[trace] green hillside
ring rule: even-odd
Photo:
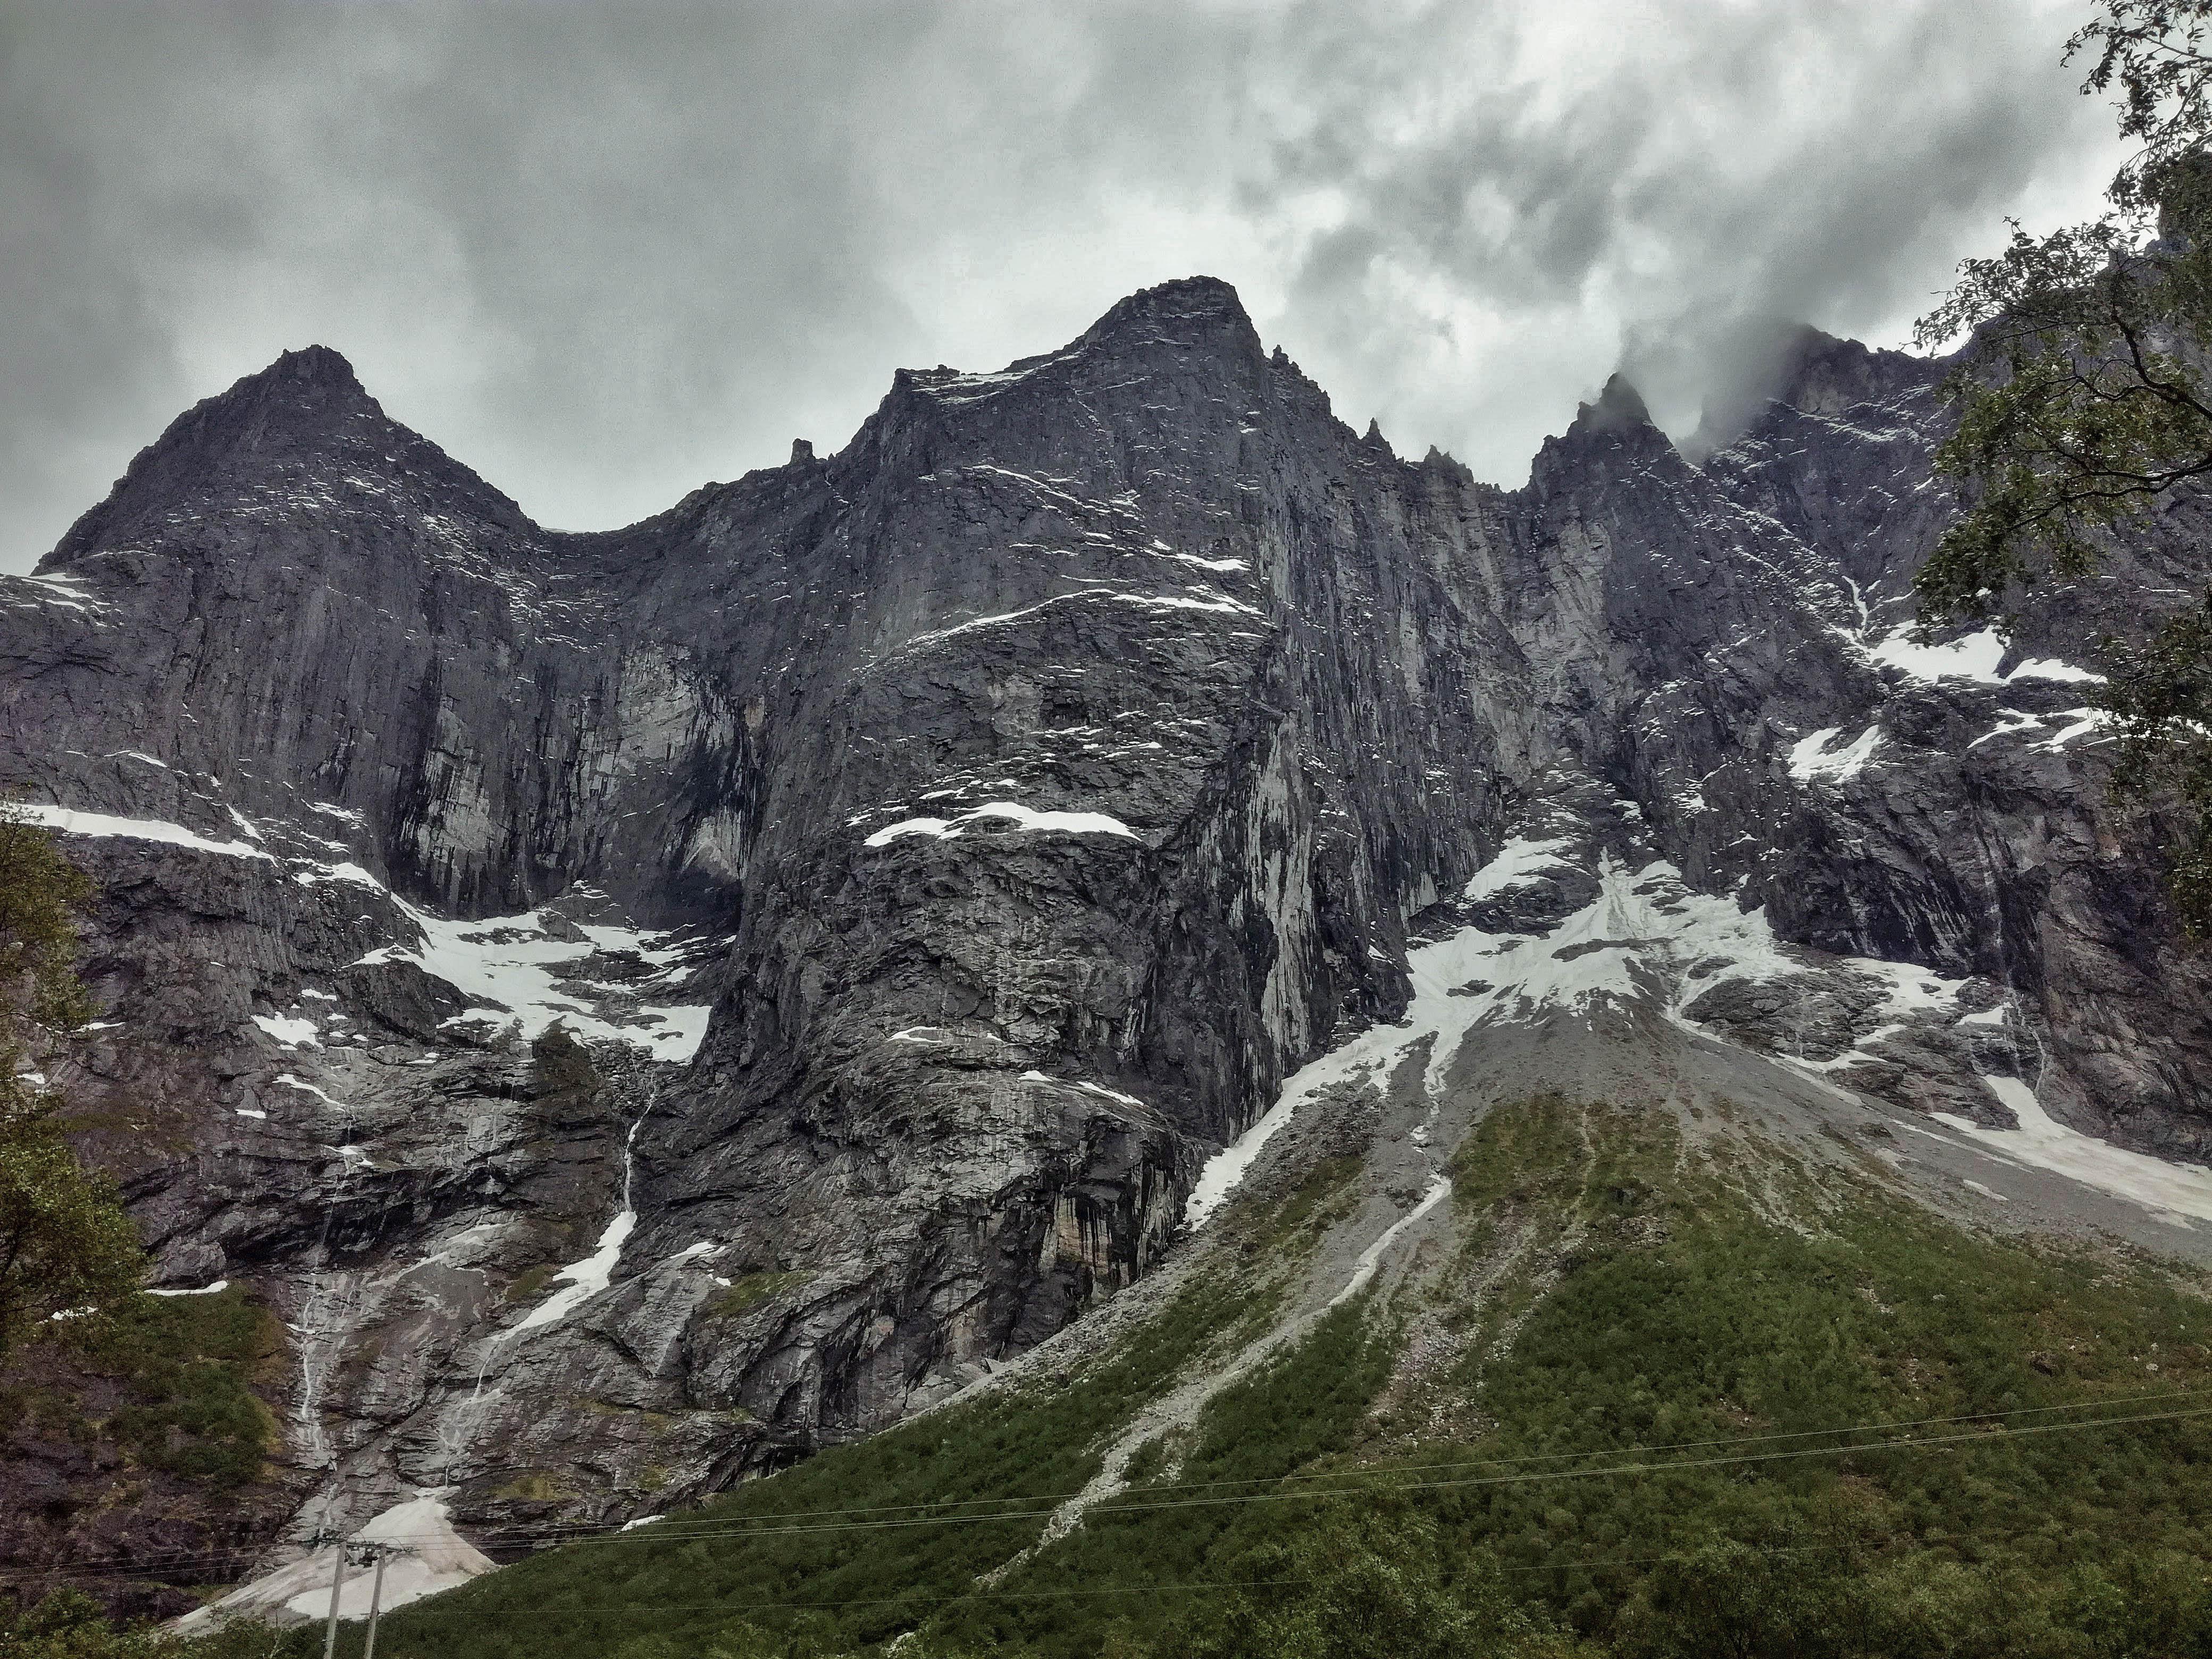
[[[1297,1190],[1226,1214],[1203,1273],[1110,1351],[816,1459],[653,1528],[549,1553],[388,1620],[378,1651],[396,1659],[698,1659],[852,1653],[1100,1655],[2182,1655],[2212,1651],[2212,1393],[2203,1339],[2212,1309],[2196,1275],[2148,1256],[1972,1234],[1903,1195],[1865,1154],[1787,1147],[1706,1114],[1634,1113],[1546,1098],[1493,1110],[1454,1156],[1455,1244],[1426,1249],[1407,1279],[1347,1302],[1133,1462],[1131,1488],[1032,1554],[1051,1507],[1096,1471],[1105,1439],[1192,1367],[1218,1364],[1274,1319],[1354,1160],[1321,1164]]]

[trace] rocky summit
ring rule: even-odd
[[[265,1462],[223,1489],[21,1413],[0,1468],[0,1550],[19,1571],[142,1561],[140,1611],[183,1611],[161,1553],[202,1552],[212,1583],[296,1562],[312,1538],[402,1512],[484,1546],[658,1515],[969,1392],[1188,1249],[1243,1171],[1322,1134],[1299,1115],[1370,1080],[1401,1118],[1329,1297],[1365,1284],[1439,1201],[1452,1080],[1778,1101],[1881,1133],[1928,1201],[2206,1255],[2212,1158],[2212,969],[2174,934],[2152,838],[2108,805],[2094,643],[2203,586],[2198,508],[2175,507],[2080,595],[2040,601],[2012,632],[1915,633],[1911,581],[1952,507],[1930,471],[1943,364],[1802,332],[1741,433],[1693,463],[1616,379],[1508,491],[1351,429],[1219,282],[1198,278],[1133,295],[1070,344],[992,373],[906,370],[844,450],[708,486],[628,530],[555,532],[384,412],[333,350],[296,351],[179,417],[29,576],[0,579],[0,781],[97,881],[83,967],[102,1012],[43,1065],[78,1117],[82,1151],[119,1176],[174,1321],[216,1307],[267,1325],[236,1362],[270,1417]],[[117,1389],[58,1360],[46,1387]]]

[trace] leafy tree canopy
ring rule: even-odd
[[[1917,579],[1924,618],[2005,615],[2027,588],[2078,580],[2096,569],[2110,534],[2178,491],[2212,478],[2212,0],[2103,0],[2100,14],[2069,40],[2068,58],[2091,60],[2084,93],[2117,95],[2121,134],[2140,145],[2112,182],[2101,218],[2037,238],[2017,227],[2002,254],[1965,262],[1955,289],[1917,329],[1923,348],[1970,336],[1948,391],[1960,417],[1936,465],[1960,483],[1965,507]],[[2169,618],[2142,645],[2113,644],[2101,704],[2117,718],[2121,742],[2115,792],[2169,809],[2186,827],[2170,848],[2172,896],[2185,933],[2212,936],[2212,591],[2201,606]]]
[[[73,915],[90,890],[88,879],[60,855],[47,831],[0,805],[0,1357],[59,1314],[106,1309],[137,1290],[143,1272],[143,1256],[111,1177],[84,1169],[64,1138],[58,1100],[28,1064],[28,1044],[35,1034],[58,1035],[83,1022],[89,1003],[73,967],[76,945]]]

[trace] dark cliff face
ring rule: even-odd
[[[2094,727],[2078,713],[2087,621],[2052,609],[2008,656],[1993,640],[1911,646],[1909,584],[1948,503],[1929,478],[1936,368],[1808,333],[1744,434],[1693,466],[1616,381],[1507,493],[1354,434],[1212,280],[1136,295],[1066,348],[986,374],[906,371],[845,451],[702,489],[659,518],[611,535],[556,535],[380,411],[332,352],[301,351],[184,416],[32,577],[0,583],[0,780],[43,807],[103,884],[88,964],[117,1024],[56,1062],[177,1284],[246,1279],[291,1323],[290,1370],[275,1393],[308,1526],[448,1484],[465,1523],[642,1513],[941,1398],[1147,1269],[1168,1243],[1198,1168],[1316,1054],[1408,1005],[1408,945],[1462,923],[1538,931],[1639,868],[1763,918],[1790,975],[1713,952],[1691,964],[1679,1019],[1906,1105],[2007,1121],[1979,1075],[2025,1075],[2061,1120],[2169,1154],[2203,1155],[2212,1121],[2212,980],[2175,949],[2148,870],[2105,813]],[[1865,989],[1886,962],[1967,984],[1977,1023],[1933,1024]],[[1501,857],[1577,846],[1595,872],[1498,885]],[[2187,574],[2180,531],[2130,557]],[[586,1041],[580,1072],[547,1048],[556,1018]]]

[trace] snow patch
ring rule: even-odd
[[[986,819],[1008,820],[1022,833],[1046,832],[1112,835],[1138,840],[1137,832],[1110,815],[1091,811],[1040,811],[1009,800],[985,803],[954,818],[916,817],[896,822],[869,835],[862,844],[870,848],[878,848],[902,836],[922,834],[939,839],[957,838],[970,826]]]
[[[1790,751],[1789,769],[1791,777],[1807,782],[1823,776],[1842,781],[1856,775],[1866,764],[1881,739],[1879,726],[1870,726],[1844,747],[1832,751],[1828,746],[1841,731],[1834,726],[1816,731],[1796,743]]]
[[[179,846],[224,856],[272,860],[270,854],[246,841],[218,842],[171,823],[132,819],[96,812],[81,811],[49,805],[26,804],[15,809],[33,822],[66,835],[128,839]]]
[[[459,1585],[493,1570],[495,1565],[454,1531],[444,1498],[447,1489],[420,1489],[416,1497],[384,1510],[352,1535],[353,1541],[381,1543],[388,1548],[380,1597],[381,1609],[387,1612]],[[333,1576],[338,1576],[340,1619],[366,1620],[375,1584],[375,1567],[343,1561],[343,1547],[333,1543],[237,1588],[223,1597],[176,1620],[172,1628],[183,1636],[204,1635],[237,1617],[263,1617],[282,1625],[319,1622],[327,1615]]]
[[[2014,1113],[2020,1127],[2011,1130],[1989,1129],[1954,1114],[1935,1112],[1931,1115],[2010,1161],[2059,1174],[2093,1188],[2136,1202],[2152,1211],[2212,1220],[2212,1169],[2176,1163],[2118,1147],[2058,1123],[2042,1108],[2034,1090],[2017,1078],[1988,1077],[1982,1079],[1993,1095]]]
[[[2045,718],[2054,720],[2063,720],[2072,722],[2035,746],[2050,750],[2061,751],[2075,740],[2089,734],[2111,723],[2112,718],[2106,711],[2080,708]]]
[[[331,865],[318,865],[295,872],[291,878],[298,884],[313,886],[331,882],[338,882],[363,886],[382,892],[390,891],[386,885],[360,865],[350,861]]]
[[[149,1289],[146,1294],[166,1297],[217,1294],[228,1289],[229,1282],[226,1278],[203,1287],[175,1289]]]
[[[534,1308],[519,1324],[500,1334],[499,1341],[516,1337],[529,1330],[560,1322],[581,1304],[609,1288],[623,1249],[639,1220],[632,1200],[634,1139],[645,1120],[643,1114],[632,1123],[624,1141],[623,1206],[600,1235],[592,1255],[562,1268],[551,1282],[563,1286]]]
[[[1497,856],[1479,870],[1462,890],[1462,899],[1471,903],[1547,878],[1551,871],[1571,868],[1564,856],[1571,843],[1564,838],[1536,841],[1516,837],[1506,842]]]
[[[287,1048],[320,1047],[319,1035],[314,1022],[303,1018],[253,1015],[252,1022],[278,1043]]]
[[[1462,1046],[1486,1025],[1530,1020],[1552,1009],[1591,1018],[1601,1002],[1655,1006],[1662,1016],[1694,1032],[1701,1029],[1685,1010],[1708,989],[1733,980],[1771,981],[1813,972],[1776,938],[1762,908],[1742,911],[1733,898],[1696,892],[1672,865],[1656,860],[1632,872],[1604,854],[1597,861],[1598,895],[1543,935],[1492,934],[1474,926],[1407,952],[1407,966],[1413,997],[1401,1024],[1374,1026],[1297,1072],[1260,1120],[1203,1166],[1183,1212],[1188,1225],[1201,1227],[1241,1182],[1269,1139],[1322,1090],[1388,1074],[1416,1044],[1430,1044],[1425,1086],[1439,1093]],[[1962,981],[1950,981],[1913,964],[1843,957],[1829,966],[1885,982],[1885,1012],[1953,1012]],[[1548,871],[1570,867],[1562,855],[1571,842],[1516,838],[1470,881],[1465,892],[1475,899],[1527,884]]]
[[[2008,647],[1993,626],[1942,645],[1920,644],[1911,639],[1909,625],[1865,648],[1875,661],[1900,668],[1913,677],[1924,679],[1963,678],[1998,685],[2010,679],[2025,678],[2063,682],[2101,683],[2105,677],[2056,659],[2033,659],[2018,664],[2008,675],[1999,673],[1998,665]]]
[[[406,960],[454,986],[475,1004],[447,1024],[475,1019],[516,1023],[524,1039],[533,1038],[556,1021],[564,1022],[579,1038],[622,1041],[646,1049],[659,1060],[680,1062],[692,1059],[703,1038],[711,1010],[705,1005],[656,1004],[640,1007],[619,1024],[599,1016],[589,1004],[556,983],[584,966],[592,949],[634,951],[653,965],[665,967],[683,957],[683,951],[659,945],[670,936],[604,925],[581,926],[582,940],[556,938],[547,929],[544,911],[471,921],[448,921],[394,896],[393,900],[422,933],[420,944],[390,944],[364,954],[356,966]]]
[[[1910,629],[1900,629],[1868,647],[1869,653],[1878,662],[1899,667],[1912,677],[1926,679],[1965,678],[1992,684],[2002,683],[1996,668],[2007,647],[1993,627],[1942,645],[1920,644],[1909,638]]]

